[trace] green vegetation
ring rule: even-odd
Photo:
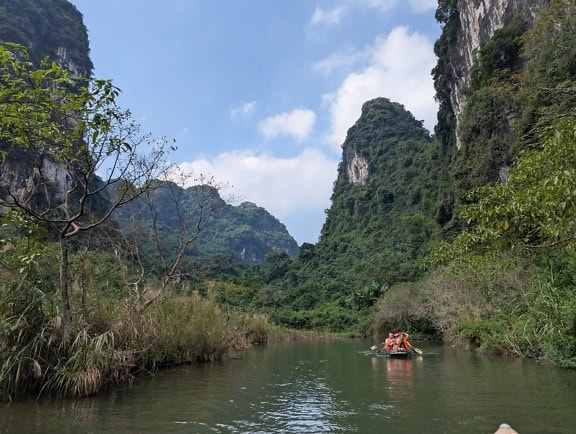
[[[464,258],[474,266],[480,261],[492,267],[504,262],[506,267],[502,272],[520,272],[524,267],[529,275],[522,285],[498,285],[492,292],[497,291],[500,295],[486,298],[483,308],[473,315],[457,314],[458,320],[448,332],[468,339],[483,349],[500,353],[545,358],[566,366],[576,366],[576,283],[574,276],[576,229],[574,220],[576,201],[574,169],[576,149],[576,118],[570,117],[558,120],[546,135],[541,149],[526,150],[520,157],[511,171],[507,182],[478,188],[471,193],[471,203],[461,209],[461,217],[470,222],[470,227],[459,235],[452,244],[440,244],[432,257],[438,262],[462,263]],[[483,277],[477,283],[475,295],[489,282],[489,277]],[[513,261],[503,262],[504,255],[511,257]],[[478,272],[473,268],[466,278]]]
[[[215,262],[219,259],[228,258],[231,262],[262,263],[267,252],[280,248],[293,257],[298,251],[297,243],[287,231],[286,227],[264,209],[248,202],[244,202],[237,206],[230,205],[221,199],[219,192],[227,187],[218,185],[210,180],[193,180],[179,179],[180,184],[194,182],[196,186],[184,188],[172,181],[159,182],[150,196],[135,199],[129,206],[118,210],[113,217],[122,233],[129,239],[137,240],[142,249],[143,260],[155,262],[153,257],[160,239],[164,253],[173,259],[178,252],[179,234],[185,221],[190,229],[195,226],[191,221],[202,228],[185,253],[184,261],[188,263],[208,258]],[[158,241],[153,235],[158,232]]]
[[[219,195],[220,186],[208,179],[185,189],[175,183],[175,172],[164,164],[167,147],[148,157],[136,151],[150,140],[114,102],[119,91],[109,82],[74,76],[53,62],[33,63],[41,54],[30,56],[11,43],[1,48],[0,105],[3,109],[0,139],[2,225],[0,235],[0,399],[8,400],[40,393],[85,396],[113,383],[130,381],[136,374],[175,364],[218,360],[233,351],[267,340],[272,326],[365,336],[395,330],[453,340],[486,352],[542,359],[570,367],[576,367],[576,112],[576,32],[576,6],[566,0],[556,0],[540,12],[532,29],[518,19],[502,29],[478,52],[459,125],[460,151],[455,149],[455,121],[449,96],[455,70],[449,63],[459,25],[455,1],[440,1],[436,17],[445,27],[435,49],[440,59],[433,73],[441,109],[434,138],[400,105],[381,97],[366,103],[356,124],[349,131],[320,242],[296,247],[282,224],[254,204],[226,205]],[[0,27],[2,32],[29,43],[31,28],[20,19]],[[101,179],[94,174],[112,157],[117,162],[130,161],[117,176]],[[34,23],[47,15],[39,5],[67,3],[21,1]],[[48,166],[69,183],[66,192],[41,171]],[[84,37],[76,37],[80,45],[69,45],[87,55]],[[7,10],[17,2],[3,1],[0,7]],[[65,19],[66,10],[55,7],[60,19]],[[33,184],[25,174],[37,169]],[[36,187],[26,195],[23,185]]]
[[[0,400],[11,400],[38,394],[64,396],[84,396],[92,394],[111,384],[131,382],[139,373],[154,371],[162,367],[176,364],[202,362],[220,359],[227,353],[266,341],[269,329],[266,319],[260,316],[231,313],[222,310],[211,296],[203,297],[193,291],[182,296],[163,295],[144,312],[127,287],[113,286],[117,281],[110,279],[107,287],[98,282],[92,286],[80,281],[80,275],[73,283],[72,304],[75,308],[73,338],[69,345],[64,345],[61,312],[56,292],[47,290],[53,281],[40,280],[38,273],[51,269],[48,260],[11,273],[5,270],[0,288],[0,361]],[[2,252],[2,263],[21,257],[20,246],[14,246]],[[93,268],[99,267],[106,257],[100,257],[90,261]],[[76,266],[82,259],[75,255],[71,263]],[[43,254],[38,252],[37,259],[43,258]]]
[[[257,293],[250,306],[267,313],[272,321],[292,328],[310,328],[361,335],[373,333],[372,317],[376,300],[390,285],[418,278],[423,273],[417,261],[424,257],[441,235],[439,222],[447,218],[442,208],[442,189],[447,183],[447,162],[439,143],[433,139],[418,121],[400,105],[381,97],[365,104],[360,118],[350,130],[343,148],[343,161],[340,165],[331,204],[319,243],[301,245],[299,255],[292,259],[283,252],[271,252],[259,269],[259,276],[251,281]],[[361,164],[367,161],[366,178],[354,183],[351,178],[355,165]]]
[[[446,194],[456,198],[454,219],[443,228],[452,234],[437,245],[424,262],[429,268],[424,278],[410,284],[393,286],[377,306],[377,329],[381,331],[392,325],[412,325],[416,321],[447,339],[456,340],[485,352],[535,358],[570,367],[576,367],[576,308],[574,198],[576,123],[573,98],[576,87],[574,32],[576,9],[572,2],[554,1],[537,16],[533,29],[526,30],[519,20],[502,29],[479,52],[460,125],[461,151],[451,161],[451,171],[454,181]],[[391,308],[392,299],[397,305],[399,298],[413,315]]]
[[[0,399],[7,400],[39,393],[81,396],[95,393],[108,384],[129,380],[138,371],[148,371],[171,364],[220,359],[225,353],[267,339],[267,323],[264,317],[222,311],[211,294],[199,296],[181,276],[182,257],[205,223],[202,216],[194,222],[195,233],[182,226],[176,256],[165,255],[159,242],[156,254],[162,266],[151,275],[140,259],[138,244],[131,244],[109,225],[113,212],[141,198],[150,198],[159,191],[157,179],[169,168],[163,160],[166,150],[158,140],[150,156],[137,151],[149,141],[128,114],[114,104],[118,92],[110,82],[73,76],[55,63],[46,60],[36,67],[29,61],[25,50],[13,43],[0,46],[0,101],[3,117],[0,127],[0,205],[4,211],[0,236]],[[197,188],[198,206],[211,210],[214,188],[208,185]],[[21,176],[30,163],[35,176],[30,179]],[[108,167],[106,179],[95,176],[102,167]],[[179,215],[183,222],[196,216]],[[132,253],[131,261],[122,254],[126,251]],[[153,237],[159,241],[159,231],[153,231]],[[151,205],[155,218],[158,210]]]

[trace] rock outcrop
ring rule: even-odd
[[[457,123],[465,103],[464,91],[470,82],[471,71],[478,50],[489,41],[496,31],[511,23],[514,19],[523,18],[529,26],[539,9],[549,4],[549,0],[458,0],[453,4],[454,12],[451,19],[456,21],[446,26],[445,31],[455,31],[448,52],[449,59],[444,59],[449,63],[451,72],[450,89],[450,103]],[[457,145],[459,148],[459,142],[457,138]]]

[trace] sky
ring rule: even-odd
[[[122,91],[119,102],[152,137],[174,140],[177,149],[169,159],[194,177],[206,176],[228,186],[220,194],[234,206],[248,200],[264,208],[282,222],[298,243],[317,243],[325,219],[347,131],[360,116],[362,103],[377,97],[385,97],[402,104],[432,132],[437,111],[431,72],[436,62],[433,46],[441,31],[434,17],[437,0],[70,0],[82,14],[88,33],[95,78],[112,80]]]

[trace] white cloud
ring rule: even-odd
[[[387,10],[391,9],[400,1],[398,0],[364,0],[364,1],[367,5],[371,7],[380,9],[384,11]]]
[[[430,10],[436,9],[438,5],[438,1],[436,0],[409,0],[409,3],[413,10],[417,12],[426,12]]]
[[[306,139],[312,131],[317,118],[316,114],[310,109],[300,108],[288,113],[282,113],[265,119],[259,123],[258,127],[261,134],[268,139],[272,139],[284,135],[292,136],[300,141]]]
[[[437,0],[409,0],[406,2],[412,10],[419,13],[426,12],[433,9],[437,8]],[[379,9],[384,12],[390,10],[396,6],[405,2],[405,0],[364,0],[364,3],[370,7]]]
[[[431,131],[436,122],[437,104],[434,99],[434,91],[431,71],[436,62],[432,42],[424,36],[418,33],[409,34],[407,27],[397,27],[391,31],[387,37],[378,37],[370,50],[371,54],[369,63],[362,71],[349,74],[336,92],[322,97],[329,106],[331,117],[331,127],[328,142],[339,149],[345,138],[347,130],[354,124],[360,115],[362,103],[381,96],[402,104],[418,119],[424,120],[424,125]]]
[[[336,25],[340,23],[342,18],[346,11],[344,7],[339,7],[329,11],[321,9],[320,7],[316,7],[316,9],[310,21],[310,25],[322,25],[320,24],[329,25]]]
[[[255,110],[256,106],[256,102],[255,101],[251,101],[243,104],[239,106],[232,108],[231,113],[231,117],[232,119],[236,119],[242,116],[250,116]]]
[[[182,163],[178,166],[185,172],[195,175],[213,176],[216,181],[231,184],[230,190],[223,192],[223,199],[229,194],[241,201],[250,201],[264,208],[286,225],[291,235],[299,242],[316,242],[324,219],[324,210],[330,206],[330,198],[337,170],[338,162],[327,158],[322,152],[316,149],[306,149],[297,156],[290,158],[278,158],[264,154],[257,155],[248,151],[238,151],[223,153],[210,160],[205,159]],[[311,217],[306,222],[302,221],[302,215]]]
[[[350,49],[345,49],[341,51],[333,54],[317,62],[313,65],[313,69],[326,75],[328,75],[335,69],[343,67],[350,67],[359,61],[364,59],[365,55],[364,53]]]

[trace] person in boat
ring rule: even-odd
[[[389,333],[388,336],[385,341],[381,343],[382,348],[386,351],[392,351],[394,347],[395,343],[395,339],[393,333]]]
[[[397,351],[405,351],[409,352],[411,349],[411,345],[408,340],[408,334],[407,334],[403,332],[399,332],[394,335],[395,339],[395,343],[394,348]]]

